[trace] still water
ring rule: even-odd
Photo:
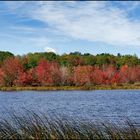
[[[48,114],[56,114],[63,115],[69,117],[84,119],[89,120],[102,119],[114,121],[123,119],[127,117],[132,120],[137,121],[135,122],[140,122],[140,90],[96,90],[94,91],[32,91],[4,92],[0,92],[0,118],[5,117],[9,111],[13,110],[20,114],[20,112],[24,109],[35,111],[37,113],[42,112]]]

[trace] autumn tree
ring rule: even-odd
[[[52,85],[53,84],[53,80],[51,74],[51,62],[50,64],[47,60],[43,60],[43,58],[39,63],[37,67],[36,68],[36,73],[38,80],[39,81],[41,85]]]
[[[62,67],[60,68],[61,74],[61,85],[69,85],[70,81],[70,77],[71,77],[69,68],[67,67]]]
[[[116,76],[117,76],[116,73],[117,73],[117,69],[113,66],[112,65],[107,66],[103,71],[102,77],[103,79],[102,79],[103,81],[102,81],[102,84],[110,85],[110,84],[114,84],[115,82],[119,82],[117,81],[117,77]],[[115,76],[115,77],[114,77]],[[116,78],[116,79],[115,78]],[[116,81],[115,81],[116,80]]]
[[[3,78],[5,86],[13,86],[15,81],[18,79],[19,75],[19,74],[23,72],[23,68],[18,59],[16,58],[9,58],[7,59],[3,62],[3,64],[2,69],[4,73],[4,77]]]
[[[61,76],[62,74],[60,69],[60,65],[58,63],[54,62],[53,61],[50,65],[50,69],[51,71],[50,75],[52,79],[53,85],[61,85]]]
[[[74,68],[74,82],[76,86],[83,85],[90,85],[90,80],[91,66],[78,66]]]
[[[122,83],[133,83],[139,81],[140,81],[140,67],[136,66],[130,67],[127,65],[123,65],[125,66],[122,66],[120,70],[121,80]]]
[[[18,86],[39,86],[40,84],[40,82],[39,82],[37,77],[35,68],[31,68],[33,69],[30,69],[26,71],[19,73],[19,75],[17,79],[15,80],[15,84]]]
[[[4,79],[3,81],[4,77],[4,73],[2,69],[0,67],[0,85],[1,87],[4,83]]]
[[[90,75],[90,80],[93,85],[98,85],[102,84],[103,78],[103,71],[98,67],[92,67],[92,69]]]

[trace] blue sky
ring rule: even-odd
[[[52,1],[0,1],[0,50],[5,51],[9,51],[15,54],[25,54],[31,52],[36,52],[53,51],[59,54],[67,53],[77,51],[84,53],[89,53],[93,54],[102,53],[108,53],[115,54],[119,53],[124,54],[135,54],[140,57],[140,1],[124,1],[120,2],[106,1],[99,1],[101,2],[93,1]]]

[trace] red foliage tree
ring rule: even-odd
[[[3,63],[2,69],[4,73],[4,77],[3,78],[5,86],[13,86],[15,81],[17,80],[20,74],[21,73],[23,72],[23,68],[18,59],[16,58],[11,57],[11,58],[6,59]]]
[[[44,60],[41,60],[36,68],[36,73],[38,80],[39,81],[41,85],[52,85],[53,84],[53,80],[51,74],[51,65],[48,61]]]
[[[121,78],[119,71],[116,71],[113,76],[111,80],[111,84],[117,85],[120,84]]]
[[[103,76],[103,71],[98,67],[92,67],[92,72],[91,70],[90,77],[91,83],[95,85],[99,85],[102,84],[103,78],[102,74]]]
[[[92,67],[92,70],[90,75],[91,83],[95,85],[102,85],[100,84],[104,85],[117,84],[120,82],[120,77],[119,73],[115,67],[111,66],[107,66],[103,68],[102,69],[98,67]]]
[[[0,86],[2,86],[4,82],[3,80],[4,76],[4,73],[2,69],[0,67]]]
[[[129,82],[128,75],[128,65],[123,65],[120,69],[120,74],[121,78],[120,82],[123,83],[128,83]]]
[[[119,82],[119,75],[116,68],[114,66],[108,65],[110,66],[107,66],[103,72],[102,76],[103,78],[102,84],[111,85],[111,84],[115,84]]]
[[[140,81],[140,67],[139,66],[129,67],[127,65],[123,65],[125,66],[122,66],[120,70],[121,80],[122,83],[132,83]]]
[[[34,68],[31,69],[27,71],[23,71],[25,72],[20,73],[18,79],[15,81],[16,85],[21,86],[36,86],[40,85],[37,77],[36,72]]]
[[[91,81],[90,83],[90,78],[91,68],[93,67],[89,66],[78,66],[74,68],[74,81],[75,85],[79,86],[80,85],[90,85]]]

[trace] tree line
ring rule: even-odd
[[[0,51],[0,86],[73,86],[96,85],[118,85],[126,83],[133,84],[140,81],[140,59],[135,55],[123,55],[119,54],[115,55],[105,53],[94,55],[88,53],[82,54],[79,52],[75,52],[67,54],[59,55],[51,52],[47,53],[47,52],[30,53],[21,56],[19,55],[16,56],[10,52],[6,52]]]

